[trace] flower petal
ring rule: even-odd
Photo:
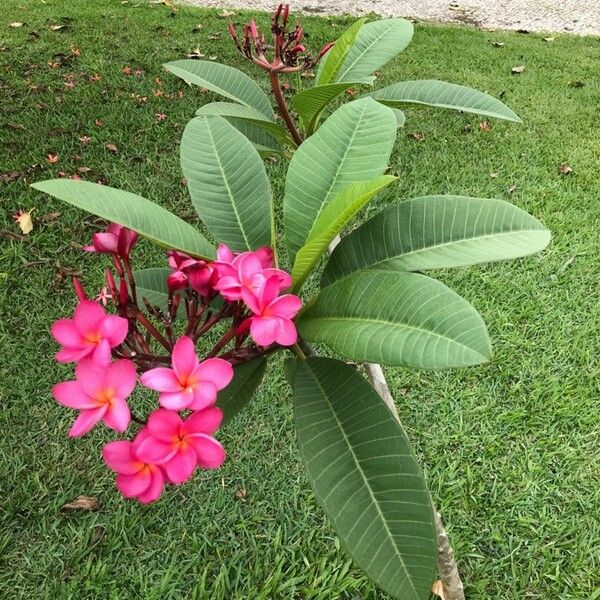
[[[127,403],[124,399],[115,399],[105,413],[103,419],[106,426],[118,432],[124,432],[127,428],[130,422],[131,418],[130,410]]]
[[[295,344],[297,340],[297,331],[294,323],[290,320],[282,318],[277,318],[278,326],[278,330],[276,340],[276,342],[282,346],[291,346]]]
[[[170,443],[174,437],[178,435],[183,421],[177,413],[171,410],[163,409],[158,409],[149,416],[147,427],[149,433],[154,437],[162,441]]]
[[[126,474],[118,474],[116,478],[116,485],[121,494],[127,498],[132,498],[144,493],[150,487],[152,480],[152,476],[149,469],[143,469],[135,474],[130,475]]]
[[[191,436],[195,434],[205,434],[212,435],[220,427],[223,417],[223,413],[221,409],[217,407],[210,407],[193,413],[185,420],[181,430],[182,435]]]
[[[263,274],[266,278],[270,278],[271,276],[275,276],[278,278],[279,286],[280,291],[288,288],[292,286],[293,281],[291,276],[286,272],[282,270],[272,268],[274,269],[264,269]]]
[[[141,462],[153,464],[163,463],[171,459],[175,455],[176,451],[171,443],[162,441],[150,435],[135,445],[135,455]]]
[[[89,409],[97,407],[97,402],[87,394],[78,381],[67,381],[56,384],[52,389],[53,396],[59,404],[70,408],[79,409]]]
[[[70,348],[78,348],[82,345],[83,341],[81,334],[71,319],[62,319],[52,323],[51,330],[52,335],[57,342],[63,346]]]
[[[193,447],[189,446],[186,450],[179,450],[171,460],[164,464],[164,468],[169,481],[176,484],[182,483],[188,480],[192,475],[196,467],[197,459],[197,454]]]
[[[126,398],[131,395],[137,381],[136,369],[132,361],[125,359],[121,359],[112,363],[108,368],[106,373],[105,382],[109,387],[114,387],[119,398]]]
[[[188,388],[177,392],[162,392],[159,397],[159,403],[163,408],[176,411],[182,410],[190,405],[194,399],[194,393],[192,389]]]
[[[287,294],[277,298],[269,304],[268,309],[270,313],[286,319],[290,319],[294,318],[302,306],[302,302],[299,297],[291,294]]]
[[[164,489],[164,480],[165,478],[162,470],[159,466],[152,465],[151,476],[151,482],[147,490],[141,494],[139,494],[137,498],[140,503],[145,504],[153,502],[159,498]]]
[[[172,365],[176,375],[180,381],[185,381],[187,378],[194,370],[198,364],[198,359],[196,355],[194,343],[188,336],[182,336],[175,343],[172,354]]]
[[[205,469],[212,469],[220,467],[224,463],[226,456],[223,446],[214,438],[208,435],[200,434],[193,437],[192,445],[195,450],[198,457],[198,466]]]
[[[103,337],[105,337],[110,342],[110,346],[114,347],[122,343],[126,338],[128,331],[128,323],[127,319],[114,315],[107,315],[102,321],[100,327],[100,331]]]
[[[226,360],[218,358],[212,358],[203,361],[194,371],[193,375],[199,378],[200,382],[208,381],[212,382],[217,389],[220,390],[226,387],[232,381],[234,372],[232,365]]]
[[[90,396],[95,396],[96,393],[104,388],[104,383],[107,370],[105,367],[99,365],[90,357],[86,357],[79,362],[75,368],[75,372],[77,381],[83,390]]]
[[[160,367],[158,368],[152,369],[142,374],[140,378],[141,384],[150,389],[161,392],[176,392],[181,391],[182,387],[174,371],[169,368]]]
[[[102,366],[106,367],[110,364],[111,360],[111,347],[110,343],[108,339],[101,339],[99,343],[91,346],[93,348],[93,352],[90,354],[91,358],[98,366]]]
[[[241,288],[241,296],[244,302],[253,313],[257,315],[261,313],[261,307],[259,298],[257,295],[247,288]]]
[[[100,420],[101,420],[106,410],[105,406],[93,409],[86,409],[82,410],[78,417],[77,417],[68,433],[69,437],[80,437],[86,433]]]
[[[250,332],[253,340],[259,345],[265,347],[270,345],[276,340],[278,333],[278,319],[274,317],[266,317],[254,316],[251,323]]]
[[[78,330],[83,334],[96,331],[99,329],[101,323],[106,316],[104,309],[96,302],[89,300],[82,300],[77,306],[74,313],[73,320]]]
[[[56,360],[61,363],[75,362],[80,360],[94,351],[95,346],[90,345],[79,348],[65,348],[59,351],[55,356]]]
[[[225,244],[219,244],[217,248],[217,259],[219,262],[230,263],[232,262],[235,256],[229,247]]]
[[[193,395],[193,400],[188,405],[189,410],[200,410],[212,405],[217,401],[217,388],[211,381],[202,381],[194,386]]]
[[[106,444],[102,450],[102,455],[105,462],[109,468],[118,473],[132,475],[140,470],[140,463],[132,454],[132,443],[128,441],[115,441]]]

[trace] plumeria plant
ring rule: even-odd
[[[35,183],[34,187],[113,222],[105,232],[96,233],[86,251],[104,255],[108,261],[103,291],[92,300],[77,280],[73,281],[78,302],[73,317],[53,324],[52,334],[61,347],[56,360],[75,364],[75,380],[56,384],[53,392],[58,403],[78,411],[69,435],[79,437],[100,423],[124,437],[105,444],[102,455],[123,495],[147,503],[157,500],[167,484],[182,484],[197,470],[217,468],[225,461],[225,450],[215,437],[220,426],[249,402],[265,375],[268,357],[278,352],[287,352],[286,374],[293,393],[298,442],[315,493],[349,553],[379,586],[398,599],[427,598],[435,575],[436,543],[431,499],[421,471],[401,425],[361,373],[361,362],[434,369],[471,366],[488,360],[491,353],[487,330],[475,307],[424,271],[519,257],[543,250],[551,235],[535,218],[505,201],[446,195],[425,196],[388,204],[358,227],[351,227],[360,210],[396,181],[387,168],[405,105],[432,105],[518,122],[516,114],[492,96],[455,84],[429,80],[401,82],[372,92],[376,72],[410,43],[414,28],[406,19],[358,20],[333,43],[310,56],[300,23],[290,26],[289,6],[280,5],[272,16],[270,45],[253,20],[240,31],[230,22],[229,31],[240,54],[266,73],[277,107],[277,117],[268,96],[256,82],[234,67],[197,60],[180,60],[165,65],[167,70],[228,100],[206,104],[186,126],[180,146],[181,163],[193,205],[210,237],[159,205],[137,195],[89,182],[61,179]],[[165,248],[168,265],[136,271],[132,265],[139,235]],[[262,156],[268,153],[289,161],[282,202],[275,202]],[[286,99],[279,77],[317,68],[314,85]],[[130,396],[137,384],[155,393],[153,410],[143,416]],[[366,92],[330,111],[330,103],[351,87]],[[317,357],[312,342],[329,348],[329,358]]]

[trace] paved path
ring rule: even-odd
[[[406,16],[431,21],[460,23],[488,28],[511,29],[523,29],[531,31],[565,32],[600,35],[600,0],[296,0],[289,0],[293,11],[301,11],[307,14],[363,14],[372,12],[385,16]],[[185,3],[203,7],[234,8],[247,8],[271,11],[277,2],[273,0],[178,0]]]

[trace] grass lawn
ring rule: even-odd
[[[197,47],[208,57],[252,71],[232,50],[219,12],[180,8],[175,15],[164,5],[108,0],[4,0],[0,26],[0,349],[0,597],[9,598],[377,599],[384,598],[346,557],[308,487],[296,448],[289,391],[276,363],[273,376],[247,411],[220,433],[230,458],[219,472],[197,474],[192,483],[169,490],[158,504],[145,507],[121,500],[99,455],[101,445],[113,436],[101,427],[77,442],[66,439],[73,413],[53,403],[50,385],[69,376],[72,370],[51,360],[56,348],[47,331],[52,321],[71,312],[74,302],[67,276],[84,268],[83,280],[91,290],[99,287],[104,260],[79,252],[97,226],[93,218],[30,189],[29,183],[64,173],[138,192],[197,222],[181,181],[177,141],[196,108],[213,97],[162,71],[161,63],[183,57]],[[417,449],[435,501],[445,518],[470,599],[591,599],[600,597],[599,300],[600,240],[600,39],[558,36],[550,43],[537,36],[418,24],[413,44],[384,71],[380,85],[411,78],[438,78],[473,86],[501,97],[525,120],[522,126],[490,120],[492,131],[481,130],[478,117],[426,109],[409,109],[393,158],[399,199],[435,192],[507,199],[540,218],[554,233],[553,243],[543,255],[504,264],[440,273],[440,278],[472,302],[484,316],[494,342],[495,358],[483,367],[442,373],[387,369],[403,422]],[[340,34],[344,20],[305,19],[312,49]],[[99,499],[99,512],[59,513],[61,505],[82,493]],[[11,218],[13,211],[35,208],[33,233],[21,238]],[[137,267],[162,265],[162,254],[148,243],[141,243]],[[286,161],[269,164],[280,192]],[[558,171],[563,162],[574,170],[567,176]],[[524,74],[510,74],[516,65],[526,65]]]

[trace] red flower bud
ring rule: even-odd
[[[177,290],[181,289],[185,287],[188,279],[186,274],[181,271],[175,271],[169,275],[167,279],[167,284],[168,288],[171,293]]]
[[[237,33],[235,28],[232,22],[230,20],[228,23],[229,33],[233,40],[237,41]]]
[[[303,52],[307,49],[301,44],[298,44],[291,49],[290,52],[295,53]]]
[[[111,223],[104,232],[95,233],[92,237],[92,244],[83,248],[85,251],[90,252],[107,253],[119,256],[126,259],[138,240],[138,234],[130,229],[115,223]]]
[[[123,278],[120,283],[119,298],[121,305],[127,305],[128,301],[128,290],[126,281]]]
[[[72,282],[76,295],[80,301],[87,300],[88,298],[84,289],[81,283],[77,277],[73,277]]]
[[[255,19],[251,19],[250,26],[250,31],[253,38],[255,42],[257,42],[259,38],[258,29],[254,20]]]

